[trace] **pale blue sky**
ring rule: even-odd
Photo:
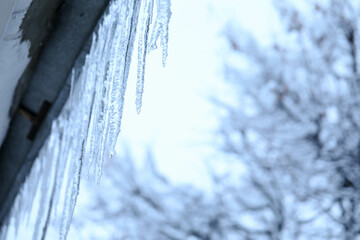
[[[166,68],[161,68],[161,55],[159,49],[151,53],[147,60],[144,98],[142,111],[140,115],[136,115],[135,104],[135,93],[136,65],[134,60],[129,81],[122,124],[122,129],[119,139],[118,150],[123,142],[130,145],[137,160],[141,159],[145,150],[149,147],[153,149],[160,170],[175,182],[190,183],[205,187],[209,186],[204,160],[214,157],[214,151],[210,144],[213,139],[213,133],[216,129],[217,119],[217,112],[207,98],[213,94],[217,96],[227,95],[226,89],[223,85],[221,60],[225,54],[222,50],[223,42],[221,32],[225,23],[230,22],[235,23],[252,32],[265,44],[273,37],[273,33],[277,28],[276,16],[271,6],[271,1],[267,0],[248,1],[244,0],[225,0],[221,1],[211,0],[172,0],[172,7],[173,14],[170,22],[169,53]]]

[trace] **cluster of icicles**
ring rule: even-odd
[[[156,47],[158,41],[162,47],[163,65],[167,56],[168,32],[168,26],[171,14],[169,0],[119,0],[113,0],[110,4],[107,14],[103,17],[102,21],[93,37],[91,49],[86,58],[85,63],[81,70],[72,69],[71,77],[71,89],[70,96],[58,118],[53,122],[51,132],[34,164],[30,174],[17,197],[12,210],[8,226],[3,228],[0,235],[0,240],[14,237],[18,239],[54,239],[54,236],[60,239],[66,239],[70,226],[79,190],[81,173],[85,170],[94,176],[96,181],[100,182],[103,160],[114,155],[116,142],[120,130],[126,86],[137,29],[139,24],[138,65],[137,74],[136,107],[139,114],[141,108],[144,83],[145,61],[147,53]],[[152,15],[156,8],[156,13],[154,23]]]

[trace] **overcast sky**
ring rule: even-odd
[[[254,33],[263,43],[267,43],[272,37],[277,25],[276,16],[268,0],[224,0],[220,1],[212,0],[172,0],[172,7],[173,14],[170,22],[169,53],[166,68],[161,68],[161,56],[159,50],[152,52],[147,60],[144,98],[142,111],[140,115],[136,115],[135,104],[135,87],[136,71],[135,56],[129,81],[120,137],[118,147],[120,151],[123,143],[130,145],[137,160],[141,159],[144,151],[148,148],[152,149],[160,169],[164,173],[174,182],[189,183],[205,187],[209,186],[209,182],[206,176],[206,168],[202,161],[214,157],[214,152],[211,144],[217,124],[217,113],[208,99],[211,95],[219,96],[226,95],[221,73],[222,65],[221,59],[224,58],[222,32],[225,22],[232,22]]]

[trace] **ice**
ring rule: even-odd
[[[169,28],[168,28],[171,15],[171,5],[170,0],[157,0],[157,12],[152,34],[149,44],[149,51],[153,50],[157,48],[157,44],[156,44],[159,38],[160,38],[160,45],[162,49],[162,62],[163,66],[165,66],[166,60],[168,53],[167,54],[168,46],[168,38]]]
[[[57,119],[53,121],[51,133],[43,146],[21,191],[16,200],[10,216],[9,226],[2,228],[1,239],[16,236],[16,230],[19,229],[17,239],[23,239],[31,236],[35,239],[53,239],[53,235],[48,234],[49,227],[57,229],[57,238],[66,239],[70,226],[80,188],[81,177],[85,168],[94,177],[96,182],[100,182],[103,162],[114,155],[117,138],[120,133],[125,94],[133,49],[136,37],[137,27],[141,21],[141,30],[139,38],[139,43],[137,92],[139,103],[136,110],[140,111],[144,80],[145,60],[149,42],[153,47],[160,36],[160,44],[163,49],[163,62],[167,56],[168,26],[170,15],[170,1],[157,1],[156,8],[156,19],[153,28],[152,40],[148,40],[150,26],[154,9],[154,0],[119,0],[110,2],[108,14],[104,16],[93,37],[90,50],[86,57],[82,68],[74,68],[69,75],[70,95]]]
[[[147,0],[143,6],[143,12],[145,13],[143,17],[142,22],[141,30],[139,35],[138,56],[137,80],[136,97],[136,109],[138,114],[140,113],[142,104],[142,98],[144,87],[145,67],[147,50],[148,48],[148,41],[149,31],[150,25],[152,21],[152,16],[154,0]]]
[[[143,16],[141,30],[139,36],[138,59],[137,79],[136,98],[136,109],[138,114],[140,113],[142,105],[142,97],[144,89],[145,65],[146,59],[146,55],[152,50],[157,49],[157,42],[160,37],[160,45],[162,49],[162,63],[163,67],[165,66],[168,53],[168,39],[169,29],[168,27],[171,15],[171,5],[170,0],[156,0],[157,10],[155,22],[153,26],[150,40],[148,40],[150,28],[152,21],[152,15],[154,4],[154,0],[144,0],[143,11],[145,14]]]

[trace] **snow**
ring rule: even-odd
[[[10,10],[11,15],[9,21],[6,18],[7,25],[0,26],[0,34],[2,33],[2,29],[4,29],[0,39],[0,117],[0,145],[4,140],[10,120],[9,116],[9,112],[12,102],[15,89],[19,79],[30,60],[28,57],[28,52],[31,45],[26,41],[21,43],[21,33],[19,29],[23,17],[26,11],[22,11],[30,6],[31,0],[19,0],[14,3],[13,8],[8,8],[0,9],[0,15],[5,16],[7,11]],[[5,19],[1,17],[1,25]],[[3,1],[0,6],[3,6]]]
[[[0,2],[0,39],[2,39],[3,33],[6,28],[7,25],[10,18],[11,13],[15,3],[15,0],[5,0]]]
[[[74,68],[69,77],[72,84],[70,96],[58,118],[53,123],[50,136],[42,148],[30,174],[21,192],[18,196],[11,215],[11,220],[8,232],[9,236],[17,237],[15,233],[19,228],[19,239],[33,234],[33,239],[45,238],[49,224],[55,224],[59,230],[58,239],[66,239],[69,230],[79,191],[81,177],[84,167],[95,177],[96,182],[100,183],[103,161],[115,155],[115,147],[121,126],[127,82],[138,22],[138,19],[149,19],[139,15],[142,1],[138,0],[111,1],[108,14],[104,17],[103,22],[93,37],[92,46],[81,71]],[[166,54],[167,31],[170,15],[170,1],[162,0],[157,3],[157,13],[153,29],[153,35],[160,35],[161,46],[163,47],[163,55]],[[29,224],[24,224],[23,215],[29,215]],[[33,199],[34,203],[22,204],[26,199]],[[54,217],[62,215],[61,219]],[[16,226],[18,221],[21,227]],[[149,14],[149,11],[141,14]],[[157,37],[152,40],[157,41]]]

